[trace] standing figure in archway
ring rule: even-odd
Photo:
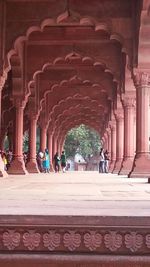
[[[48,149],[45,149],[43,161],[43,168],[45,173],[49,173],[50,171],[50,159]]]
[[[104,173],[105,171],[105,163],[104,150],[102,147],[100,151],[100,155],[99,168],[99,173]]]
[[[58,154],[58,152],[56,152],[56,154],[54,156],[54,166],[55,172],[59,172],[60,168],[60,158]]]
[[[107,149],[104,153],[105,163],[104,162],[105,173],[108,173],[108,169],[109,165],[108,167],[109,161],[109,157]]]
[[[61,158],[61,165],[63,172],[66,172],[66,158],[65,151],[62,151]]]

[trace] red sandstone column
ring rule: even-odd
[[[118,173],[120,170],[123,159],[124,145],[124,119],[123,115],[120,110],[120,112],[117,112],[116,117],[116,160],[115,165],[113,171],[113,173]]]
[[[53,138],[52,140],[52,135],[51,131],[48,131],[48,148],[50,159],[51,161],[52,159],[52,144]]]
[[[108,128],[105,130],[107,131],[108,139],[108,148],[109,158],[111,154],[111,130],[112,129]]]
[[[104,135],[101,139],[101,143],[103,148],[105,149],[105,140]]]
[[[25,104],[25,103],[18,98],[15,102],[16,112],[16,118],[15,135],[15,154],[14,159],[12,162],[10,167],[8,171],[11,174],[27,174],[27,173],[24,162],[23,157],[23,115]]]
[[[40,140],[40,148],[43,153],[47,147],[47,131],[46,127],[42,127],[41,129]]]
[[[149,125],[150,121],[149,114],[149,108],[150,86],[150,78],[149,74],[143,72],[139,72],[135,77],[136,89],[136,140],[136,153],[134,161],[132,170],[129,174],[129,177],[150,177],[150,164],[149,145]]]
[[[8,134],[9,146],[9,151],[10,149],[13,153],[13,135],[12,126],[10,130],[9,128]]]
[[[54,156],[56,153],[57,151],[58,153],[57,148],[57,144],[56,135],[55,137],[53,133],[53,142],[52,140],[53,145],[52,156],[53,154],[52,158],[54,158]]]
[[[50,159],[50,167],[51,165],[50,171],[53,172],[54,171],[53,166],[53,157],[52,148],[53,136],[51,131],[48,131],[48,148]]]
[[[27,164],[27,169],[29,173],[39,173],[38,166],[37,167],[36,152],[36,132],[37,120],[37,116],[31,116],[30,122],[30,126],[29,143],[29,162]]]
[[[129,173],[132,169],[134,157],[135,150],[134,141],[134,134],[135,136],[134,130],[135,108],[135,97],[131,96],[132,95],[128,95],[123,98],[124,108],[124,130],[124,137],[125,135],[124,142],[124,156],[121,170],[120,170],[119,174],[126,175],[130,174]]]
[[[60,141],[57,140],[57,148],[59,156],[61,155],[61,148]]]
[[[4,169],[4,163],[1,157],[1,154],[0,157],[0,177],[7,177],[8,175],[6,171]],[[0,136],[1,134],[1,103],[2,99],[1,94],[3,86],[0,86]],[[0,77],[0,84],[2,82]]]
[[[6,135],[6,129],[1,127],[1,139],[0,137],[1,141],[0,148],[3,152],[4,150],[4,142]]]
[[[104,150],[108,150],[108,136],[106,131],[104,134]]]
[[[110,165],[109,172],[112,172],[113,171],[116,159],[116,123],[117,122],[113,121],[111,123],[110,121],[111,133],[111,161]]]
[[[107,131],[108,139],[108,151],[109,161],[109,165],[110,167],[111,157],[111,130],[109,126],[106,130]]]

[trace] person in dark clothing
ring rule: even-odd
[[[62,151],[61,158],[61,165],[63,172],[66,172],[66,158],[65,151]]]
[[[105,165],[104,151],[102,147],[100,151],[100,155],[99,168],[99,173],[104,173],[105,172],[104,163]]]
[[[54,156],[54,164],[55,172],[59,172],[60,168],[60,158],[58,154],[58,152],[56,152],[56,154]]]
[[[107,149],[104,153],[104,157],[105,161],[104,165],[105,173],[108,173],[108,169],[109,157]]]

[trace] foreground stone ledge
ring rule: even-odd
[[[0,251],[5,253],[10,252],[14,254],[21,252],[27,253],[31,252],[34,253],[38,252],[42,253],[55,252],[56,254],[63,253],[67,255],[73,252],[76,254],[84,253],[88,255],[91,254],[99,254],[103,255],[107,254],[114,255],[141,255],[150,254],[150,217],[101,217],[63,216],[17,216],[0,216]]]
[[[11,255],[13,254],[7,254],[7,253],[4,255],[0,254],[0,267],[12,267],[12,263],[13,261],[13,266],[17,266],[40,267],[61,267],[63,266],[68,267],[72,266],[73,267],[105,267],[103,266],[110,267],[131,267],[135,266],[142,267],[148,267],[150,263],[150,256],[132,256],[132,257],[121,255],[116,256],[110,255],[93,255],[92,257],[89,255],[73,255],[75,254],[67,255],[61,254],[57,255],[47,254],[43,255],[35,254],[30,254],[26,255],[21,253],[22,254]]]

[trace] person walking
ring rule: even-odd
[[[56,154],[54,156],[54,166],[55,172],[59,172],[60,168],[60,158],[58,154],[58,152],[56,152]]]
[[[100,151],[100,155],[99,168],[99,173],[104,173],[105,171],[104,165],[105,163],[104,150],[102,147]]]
[[[50,161],[48,149],[45,149],[43,160],[43,168],[45,173],[49,173],[50,171]]]
[[[105,158],[104,167],[105,173],[108,173],[109,159],[108,151],[106,150],[104,153],[104,160]]]
[[[64,173],[66,172],[66,158],[65,151],[62,151],[61,158],[61,166]]]

